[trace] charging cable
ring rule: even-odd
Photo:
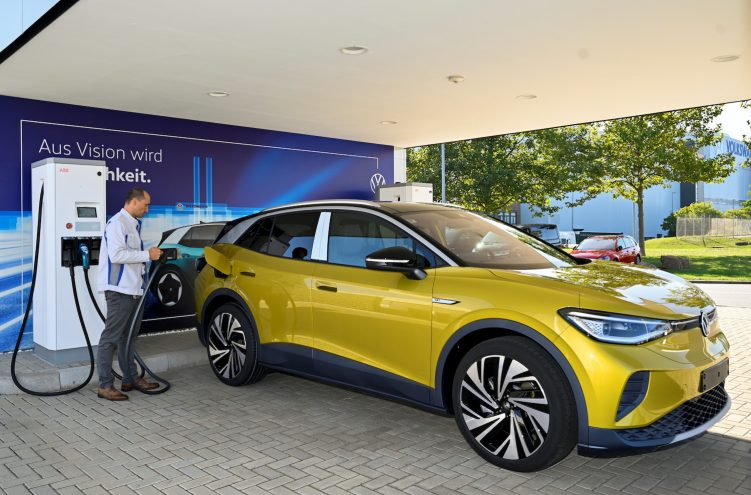
[[[25,313],[12,356],[11,365],[11,376],[14,383],[19,389],[28,394],[38,396],[56,396],[68,394],[79,390],[86,386],[90,381],[94,372],[94,359],[92,347],[81,310],[76,288],[75,279],[74,268],[71,263],[70,270],[70,275],[74,299],[77,312],[86,342],[90,363],[90,369],[87,378],[80,384],[70,389],[53,392],[34,391],[23,386],[18,380],[15,369],[17,356],[31,309],[35,287],[39,255],[43,207],[44,185],[42,184],[39,200],[39,217],[37,221],[36,242],[32,272],[32,280]]]

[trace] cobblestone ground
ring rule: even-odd
[[[500,470],[478,458],[463,441],[452,420],[392,402],[276,373],[254,386],[233,389],[220,384],[206,367],[191,368],[168,375],[174,389],[161,396],[132,395],[128,403],[112,403],[96,399],[93,389],[66,397],[40,398],[22,395],[0,397],[0,491],[4,493],[171,494],[300,493],[309,494],[420,493],[613,494],[751,494],[751,308],[720,308],[723,325],[733,345],[732,368],[728,386],[734,401],[732,412],[706,435],[686,444],[660,452],[616,458],[585,458],[573,453],[561,463],[543,472],[522,474]]]

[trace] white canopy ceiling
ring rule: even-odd
[[[369,1],[319,0],[81,0],[0,66],[0,94],[66,103],[386,144],[404,147],[614,118],[751,98],[751,0],[525,0],[373,0]],[[367,47],[367,54],[343,55],[340,48],[354,45]],[[211,90],[231,93],[225,99],[206,96]],[[741,58],[720,64],[712,58],[731,55]],[[460,84],[451,83],[446,76],[459,74],[466,78]]]

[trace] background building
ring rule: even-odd
[[[656,186],[645,191],[644,207],[645,211],[645,237],[652,238],[667,234],[661,227],[662,222],[671,212],[694,202],[709,201],[720,211],[738,208],[741,202],[749,199],[749,192],[751,188],[751,169],[741,165],[751,157],[751,150],[741,141],[725,135],[717,145],[700,148],[700,153],[705,157],[709,158],[721,153],[733,153],[736,163],[736,169],[724,182],[716,184],[702,183],[691,184],[674,182],[667,184],[667,188]],[[634,203],[622,198],[613,198],[610,193],[603,193],[580,206],[574,208],[566,207],[563,201],[553,201],[553,205],[562,206],[558,213],[535,216],[527,205],[520,205],[520,223],[534,223],[538,222],[555,223],[561,231],[570,231],[577,229],[592,231],[623,232],[636,237],[637,223],[637,211]],[[575,192],[573,199],[577,197]]]

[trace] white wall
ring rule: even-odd
[[[398,148],[394,147],[394,183],[406,183],[407,181],[406,167],[407,161],[407,150],[404,148]]]

